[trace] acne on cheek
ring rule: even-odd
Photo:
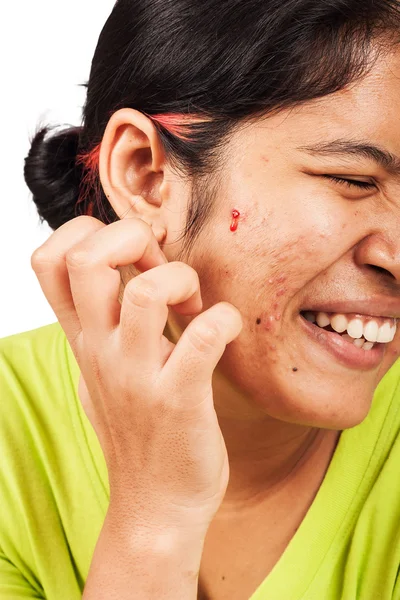
[[[258,244],[258,248],[253,248],[252,254],[258,258],[266,258],[269,264],[269,271],[273,274],[267,281],[268,288],[265,295],[266,301],[271,308],[259,315],[255,320],[257,331],[262,330],[269,333],[273,336],[279,337],[279,323],[285,302],[292,292],[297,290],[292,279],[296,279],[298,270],[295,263],[304,262],[306,257],[314,254],[315,250],[310,249],[310,234],[301,234],[283,245],[277,239],[275,248],[270,249],[271,239],[268,233],[270,218],[262,216],[262,227],[259,222],[256,227],[244,228],[239,227],[246,221],[251,222],[244,215],[243,211],[232,209],[231,214],[232,220],[230,224],[231,231],[237,235],[241,233],[246,238],[249,234],[252,239],[260,239],[261,231],[265,232],[264,242]],[[271,351],[276,349],[275,345],[270,345]],[[248,245],[242,251],[249,252]],[[289,270],[282,273],[282,267]]]
[[[258,330],[264,330],[273,334],[279,337],[279,334],[277,334],[279,322],[281,319],[281,313],[277,311],[272,314],[270,312],[262,314],[256,319],[256,326],[258,326]],[[274,308],[278,308],[278,304],[274,304]]]
[[[285,303],[285,296],[289,296],[291,289],[287,284],[288,276],[286,273],[279,273],[277,276],[269,278],[267,285],[268,288],[265,295],[266,301],[271,308],[256,318],[256,326],[261,326],[257,329],[269,332],[279,338],[279,321],[281,320],[283,307]]]
[[[275,315],[267,314],[263,316],[258,317],[256,321],[257,331],[263,330],[267,332],[276,338],[279,338],[279,333],[276,331],[278,323]],[[268,336],[266,339],[267,349],[273,354],[276,352],[277,348],[276,344],[273,343],[274,339]],[[274,363],[277,360],[272,359]],[[280,315],[278,315],[278,316],[280,320]]]

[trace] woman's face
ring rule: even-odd
[[[325,311],[331,319],[336,314],[344,315],[348,323],[356,318],[364,327],[372,321],[389,332],[400,312],[400,158],[390,165],[383,162],[392,155],[400,157],[400,52],[380,60],[368,76],[348,89],[248,125],[235,135],[225,153],[224,169],[218,174],[220,190],[211,218],[196,241],[188,262],[199,273],[204,309],[224,299],[240,309],[244,324],[242,332],[227,348],[219,364],[220,377],[226,376],[232,383],[232,396],[244,397],[254,409],[286,421],[335,429],[351,428],[365,418],[378,383],[400,354],[400,334],[399,330],[391,343],[375,344],[372,350],[358,349],[350,339],[322,329],[304,318],[304,311],[310,311],[310,319]],[[174,241],[186,218],[186,212],[173,210],[166,202],[168,236],[162,248],[171,261],[181,247]],[[170,321],[184,328],[193,317],[182,317],[171,310]],[[232,209],[240,212],[237,231],[230,231]],[[345,182],[341,179],[360,181],[362,187]],[[353,322],[353,334],[361,325]]]

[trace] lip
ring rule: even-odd
[[[310,301],[310,304],[304,303],[304,308],[301,308],[301,312],[309,311],[314,312],[339,313],[344,314],[357,314],[361,316],[368,316],[394,318],[400,318],[400,299],[384,296],[372,296],[366,299],[337,301],[333,302],[322,302],[317,304]]]
[[[368,351],[358,348],[344,339],[337,333],[327,331],[308,321],[299,314],[300,323],[304,330],[311,340],[317,343],[340,363],[347,367],[360,370],[369,370],[376,369],[381,363],[385,355],[387,344],[380,343],[376,343],[372,349]]]

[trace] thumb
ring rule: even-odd
[[[220,302],[202,313],[192,320],[181,336],[163,369],[161,379],[163,385],[179,390],[179,395],[185,400],[185,408],[188,408],[187,400],[192,400],[195,406],[212,392],[211,382],[213,373],[228,344],[236,338],[242,330],[243,324],[242,318],[238,309],[228,302]]]

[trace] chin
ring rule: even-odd
[[[238,408],[245,396],[248,405],[254,406],[254,411],[280,421],[306,426],[340,431],[355,427],[364,421],[370,411],[376,388],[390,366],[387,360],[376,361],[376,357],[369,358],[373,350],[369,351],[366,360],[358,351],[355,357],[349,342],[344,340],[337,357],[335,346],[326,348],[323,341],[317,340],[307,346],[307,352],[303,351],[305,346],[296,340],[292,343],[276,338],[274,351],[269,351],[266,344],[255,349],[248,344],[230,343],[219,364],[219,369],[232,384],[232,390],[238,391]],[[387,350],[380,347],[377,351],[382,359],[382,349],[387,355]]]
[[[297,382],[293,382],[289,390],[287,384],[275,389],[271,394],[263,394],[258,403],[262,404],[263,410],[272,417],[279,420],[299,425],[325,429],[339,430],[350,429],[360,424],[367,416],[370,410],[374,395],[374,389],[360,385],[347,386],[346,390],[341,386],[335,386],[333,381],[318,385],[313,385],[308,381],[303,381],[299,378]]]

